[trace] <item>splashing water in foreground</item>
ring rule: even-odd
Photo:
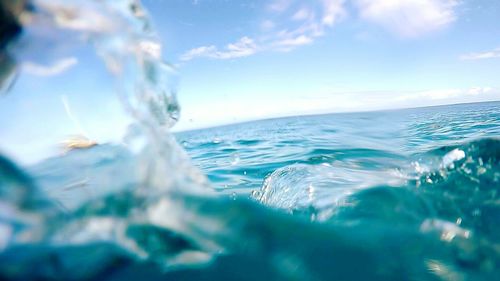
[[[211,187],[200,172],[192,166],[168,130],[179,116],[171,79],[174,75],[171,68],[161,62],[161,50],[143,10],[137,1],[53,1],[37,0],[26,6],[2,4],[22,24],[23,30],[2,55],[2,86],[15,79],[16,65],[21,68],[17,84],[4,87],[10,91],[2,96],[1,111],[21,119],[17,126],[31,125],[38,116],[24,112],[29,93],[23,86],[23,72],[47,73],[47,66],[72,52],[81,54],[80,46],[91,46],[90,52],[100,58],[116,83],[115,98],[129,117],[126,124],[103,124],[102,120],[85,123],[80,114],[74,114],[71,101],[78,98],[78,92],[63,99],[61,114],[47,113],[55,127],[44,129],[36,138],[10,124],[3,113],[0,146],[10,157],[0,156],[0,275],[1,279],[110,280],[136,279],[209,280],[492,280],[500,274],[500,207],[498,193],[500,174],[499,105],[495,104],[470,109],[475,115],[466,122],[463,110],[450,110],[433,121],[425,112],[404,112],[416,118],[400,126],[373,126],[385,122],[382,113],[356,119],[354,114],[333,122],[301,118],[277,121],[280,126],[253,124],[266,132],[237,128],[239,133],[251,132],[265,140],[257,140],[235,134],[227,127],[217,142],[195,142],[204,132],[187,134],[186,147],[197,163],[207,172],[215,187]],[[235,181],[255,189],[251,199],[236,185],[231,188],[244,196],[230,196],[217,192],[217,179],[231,176],[229,184]],[[69,125],[86,138],[71,139],[73,146],[67,151],[54,153],[53,144],[67,139],[69,131],[61,130]],[[97,125],[112,128],[116,135],[96,134],[90,138],[86,130]],[[228,170],[218,170],[225,155],[230,157]],[[405,151],[398,151],[398,141],[405,139]],[[229,144],[223,141],[228,135],[237,138]],[[269,127],[280,128],[281,132],[269,133]],[[47,94],[44,99],[61,99]],[[364,128],[362,132],[352,132],[353,128]]]

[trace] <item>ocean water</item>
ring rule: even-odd
[[[174,88],[168,82],[175,72],[161,60],[161,50],[147,17],[137,1],[58,1],[36,0],[18,23],[24,32],[5,55],[11,65],[40,59],[39,50],[30,46],[62,45],[65,52],[72,46],[85,46],[99,58],[118,87],[116,99],[130,120],[123,128],[100,121],[93,125],[125,131],[120,138],[112,140],[70,140],[75,147],[53,152],[52,140],[66,136],[64,118],[77,122],[69,109],[69,98],[63,100],[66,111],[53,110],[45,115],[23,114],[24,81],[10,81],[12,67],[1,66],[9,85],[0,97],[0,117],[13,116],[20,117],[17,128],[3,118],[0,130],[0,279],[9,280],[496,280],[500,274],[500,102],[494,102],[387,111],[289,117],[172,134],[168,130],[179,117]],[[44,117],[55,124],[34,140],[30,134],[45,128],[35,128],[36,120]],[[44,95],[42,99],[59,101],[60,97]],[[56,50],[45,54],[43,58],[58,55]]]
[[[500,175],[500,102],[490,102],[392,111],[291,117],[259,121],[181,133],[175,135],[195,164],[211,182],[202,188],[215,192],[202,193],[174,189],[152,194],[136,192],[142,189],[127,172],[137,168],[137,159],[118,145],[100,145],[47,160],[21,171],[6,159],[2,159],[2,170],[11,172],[2,175],[3,187],[41,191],[25,197],[9,198],[11,191],[1,193],[23,209],[7,217],[7,222],[20,228],[29,223],[30,215],[42,216],[43,227],[25,237],[18,238],[0,254],[0,274],[6,279],[103,280],[134,280],[138,278],[156,280],[374,280],[494,280],[500,272],[500,208],[498,194]],[[93,182],[68,184],[80,176],[83,170]]]
[[[262,186],[262,180],[277,169],[295,165],[327,166],[336,169],[335,174],[345,178],[361,178],[363,174],[351,174],[358,172],[376,172],[406,169],[412,160],[417,163],[419,155],[440,147],[459,144],[483,138],[500,136],[499,102],[468,104],[374,112],[350,113],[289,117],[257,121],[180,133],[175,136],[193,159],[193,163],[204,171],[218,191],[236,191],[243,193],[258,189]]]

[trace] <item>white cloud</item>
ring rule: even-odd
[[[403,37],[411,38],[420,36],[427,33],[443,29],[456,20],[456,13],[455,9],[458,5],[458,0],[356,0],[356,6],[358,7],[361,18],[368,21],[376,24]]]
[[[346,9],[345,11],[344,4],[345,0],[322,0],[322,3],[324,10],[322,21],[323,25],[331,26],[336,22],[346,16]]]
[[[204,57],[218,59],[230,59],[234,58],[250,56],[258,51],[258,47],[254,40],[250,38],[245,36],[236,42],[229,44],[222,50],[220,50],[216,47],[212,45],[210,46],[204,46],[192,49],[183,54],[180,59],[183,61],[188,61],[200,57]]]
[[[344,5],[345,0],[321,0],[314,3],[309,2],[307,6],[300,2],[302,7],[297,10],[286,11],[282,10],[274,13],[280,14],[294,11],[290,18],[293,22],[284,22],[286,28],[275,33],[271,38],[273,38],[268,44],[270,49],[275,49],[281,51],[289,51],[296,47],[304,45],[311,44],[315,39],[324,35],[327,28],[332,26],[347,15]],[[293,4],[288,6],[294,7]]]
[[[488,94],[493,92],[494,90],[493,88],[489,87],[473,87],[475,88],[471,88],[466,92],[470,95],[473,95]]]
[[[496,58],[500,58],[500,48],[496,48],[496,49],[490,51],[474,53],[465,54],[461,56],[460,57],[461,60],[474,60],[485,59]]]
[[[352,0],[353,5],[346,5],[347,0],[325,0],[309,1],[287,0],[273,0],[266,4],[266,18],[260,22],[260,29],[264,33],[254,39],[245,36],[238,41],[222,48],[214,45],[209,45],[191,49],[181,56],[181,61],[187,61],[202,57],[220,59],[229,59],[248,56],[266,50],[289,51],[299,46],[310,44],[315,40],[325,35],[330,28],[348,16],[348,8],[357,10],[361,19],[384,28],[402,37],[413,38],[443,29],[447,27],[457,19],[456,10],[461,0]],[[472,59],[500,57],[500,48],[489,52],[465,55],[461,59]]]
[[[231,44],[230,43],[227,47],[227,51],[219,53],[220,58],[228,58],[241,57],[248,56],[254,54],[257,50],[257,46],[254,41],[254,40],[246,36],[241,38],[238,42]]]
[[[31,62],[26,62],[22,64],[23,70],[30,74],[40,76],[52,76],[57,75],[67,70],[79,62],[76,57],[69,57],[57,61],[51,65],[47,66],[38,64]]]
[[[283,0],[272,0],[267,6],[267,19],[260,21],[260,28],[265,33],[255,39],[245,36],[235,43],[229,44],[223,48],[212,45],[203,46],[191,49],[183,54],[180,58],[181,61],[188,61],[197,58],[229,59],[249,56],[265,50],[285,51],[289,51],[297,47],[313,43],[314,40],[324,35],[325,31],[347,15],[344,5],[345,0],[323,0],[313,1]]]
[[[436,90],[424,91],[416,94],[413,98],[423,98],[433,100],[439,100],[452,98],[461,95],[465,92],[459,89],[445,89],[443,90]]]
[[[310,17],[310,13],[309,9],[305,8],[302,8],[300,9],[294,13],[294,15],[290,18],[293,20],[298,21],[302,21],[307,19]]]
[[[211,45],[212,46],[205,46],[194,48],[186,52],[182,55],[180,59],[183,61],[188,61],[194,58],[201,57],[211,57],[212,55],[213,54],[217,52],[217,48],[215,46]]]
[[[274,1],[268,5],[268,9],[272,11],[278,12],[282,12],[286,10],[292,3],[292,1],[290,0],[276,0]]]
[[[301,35],[294,38],[288,38],[274,42],[275,46],[277,46],[281,48],[286,48],[283,50],[290,50],[287,48],[294,47],[309,44],[313,42],[313,39],[305,35]]]
[[[465,97],[470,96],[476,96],[489,94],[494,93],[494,89],[490,87],[474,87],[467,89],[457,89],[459,88],[451,89],[445,89],[431,90],[412,93],[405,94],[400,96],[396,98],[396,101],[403,101],[426,100],[434,101],[441,100],[446,100]]]

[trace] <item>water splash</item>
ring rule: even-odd
[[[89,43],[115,79],[118,96],[129,115],[133,117],[123,143],[113,144],[72,145],[83,149],[69,151],[63,156],[50,157],[29,168],[42,190],[26,180],[19,182],[10,178],[11,173],[21,176],[6,159],[0,173],[8,182],[2,184],[1,205],[8,217],[1,217],[8,222],[2,225],[2,248],[18,247],[28,243],[68,246],[104,241],[119,245],[128,252],[139,258],[157,256],[153,250],[159,243],[152,244],[142,240],[144,235],[165,237],[165,231],[150,223],[149,207],[157,201],[169,201],[170,192],[205,192],[206,179],[190,162],[168,131],[179,117],[179,108],[175,96],[174,81],[175,69],[161,61],[161,46],[139,1],[57,1],[35,0],[18,17],[24,29],[23,35],[8,45],[8,54],[16,59],[18,64],[29,64],[44,72],[45,57],[36,55],[43,50],[47,51],[47,57],[57,60],[61,49],[70,49]],[[58,202],[62,205],[48,216],[32,198],[43,193],[48,203]],[[31,225],[29,233],[12,230],[20,223]],[[49,75],[66,70],[62,68],[51,71]],[[50,51],[46,46],[56,46],[55,51]],[[145,225],[141,231],[136,231],[138,225]],[[8,151],[15,155],[23,150]],[[30,222],[12,221],[24,218]],[[76,122],[73,114],[69,114],[71,121]],[[68,110],[67,102],[63,101],[67,114]],[[161,252],[161,256],[174,256]]]

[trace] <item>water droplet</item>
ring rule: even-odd
[[[481,215],[481,210],[479,209],[474,209],[472,213],[472,216],[477,217]]]
[[[442,164],[445,167],[447,167],[454,168],[449,166],[452,166],[453,164],[453,163],[462,159],[465,158],[465,152],[459,149],[454,149],[448,153],[443,157]]]
[[[238,153],[235,153],[231,154],[231,165],[235,165],[239,163],[240,161],[240,157]]]
[[[258,190],[253,190],[251,193],[250,198],[256,199],[259,200],[262,195],[262,193]]]
[[[480,175],[485,174],[487,171],[487,169],[483,167],[479,167],[477,171],[477,174]]]

